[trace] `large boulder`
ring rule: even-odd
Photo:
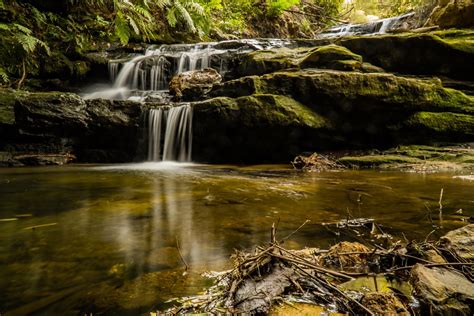
[[[359,148],[390,147],[401,144],[428,144],[444,141],[472,141],[474,137],[474,123],[472,117],[474,110],[474,98],[454,90],[444,88],[439,80],[426,80],[399,77],[391,74],[366,73],[323,70],[293,70],[258,76],[245,77],[216,86],[210,94],[216,98],[194,104],[195,116],[194,122],[195,138],[194,155],[198,160],[213,162],[234,162],[291,161],[291,154],[317,150]],[[282,103],[300,109],[297,119],[282,110]],[[307,118],[316,118],[320,124],[309,124]]]
[[[474,26],[474,1],[470,0],[439,0],[436,7],[433,10],[426,24],[427,25],[437,25],[443,28],[462,27],[470,27]]]
[[[20,93],[3,89],[0,93],[0,129],[2,136],[0,143],[0,151],[6,152],[2,157],[0,164],[7,165],[32,165],[61,164],[76,160],[83,162],[119,162],[132,161],[135,155],[139,130],[139,124],[141,112],[141,104],[127,101],[91,100],[84,100],[75,94],[55,92],[45,93]]]
[[[416,295],[419,299],[421,303],[421,314],[440,315],[472,315],[474,303],[474,284],[470,281],[462,274],[454,270],[443,268],[428,268],[418,264],[412,269],[410,282],[413,286]]]
[[[383,72],[383,69],[371,65],[363,62],[362,56],[352,53],[349,49],[337,45],[331,44],[318,47],[280,48],[255,51],[244,56],[242,62],[237,65],[234,72],[241,76],[262,75],[286,69],[294,69],[312,68],[369,72]]]
[[[185,72],[177,75],[172,78],[169,85],[170,94],[183,101],[190,101],[202,98],[212,89],[213,85],[221,82],[223,77],[215,70],[211,68],[207,68],[205,69]]]
[[[216,163],[235,162],[267,162],[288,161],[289,155],[299,153],[302,148],[312,143],[312,139],[322,139],[324,131],[328,130],[329,122],[306,106],[289,97],[280,95],[262,94],[253,95],[236,98],[220,97],[193,104],[193,159],[197,161],[204,161]]]
[[[444,30],[427,33],[407,33],[378,36],[358,36],[338,39],[334,40],[336,44],[348,48],[351,52],[361,55],[365,61],[382,68],[387,71],[413,75],[432,75],[443,76],[460,80],[472,80],[472,73],[474,73],[474,30]]]

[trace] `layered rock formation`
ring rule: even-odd
[[[402,34],[299,42],[300,47],[262,50],[239,56],[231,72],[225,75],[228,80],[221,83],[215,71],[205,71],[205,82],[200,82],[200,72],[178,77],[171,86],[175,93],[196,101],[192,103],[194,114],[193,159],[197,161],[249,163],[262,162],[287,162],[300,152],[339,149],[352,149],[387,148],[402,144],[425,144],[474,142],[474,101],[472,84],[474,69],[474,32],[466,30],[456,30],[421,34]],[[13,162],[13,156],[43,153],[50,155],[65,154],[77,157],[77,161],[92,162],[120,162],[140,159],[140,117],[144,109],[164,104],[123,101],[84,100],[73,94],[49,93],[16,93],[4,90],[1,94],[0,117],[0,128],[2,132],[0,151]]]

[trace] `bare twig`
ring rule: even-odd
[[[444,190],[444,188],[442,188],[440,192],[439,203],[439,215],[440,227],[442,227],[443,217],[443,207],[442,202]]]
[[[310,222],[311,221],[307,219],[307,220],[294,231],[282,239],[281,238],[280,243],[283,243],[292,236],[305,226],[306,224]]]
[[[188,271],[188,266],[183,256],[180,248],[179,241],[178,237],[176,237],[176,244],[179,255],[181,260],[185,266],[185,271]]]

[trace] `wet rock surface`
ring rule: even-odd
[[[435,315],[472,315],[474,303],[474,284],[460,273],[454,270],[443,268],[428,268],[421,265],[417,265],[412,269],[411,276],[411,282],[414,287],[416,295],[420,300],[422,304],[422,313],[427,313]]]

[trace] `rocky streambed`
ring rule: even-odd
[[[411,33],[331,39],[295,41],[291,48],[277,48],[261,50],[234,56],[231,69],[222,82],[204,77],[204,83],[183,80],[179,82],[179,101],[191,103],[193,110],[193,161],[213,163],[243,163],[288,162],[301,152],[378,149],[383,150],[401,145],[429,145],[434,146],[464,143],[466,149],[474,139],[474,101],[472,84],[474,69],[474,30],[448,30],[425,33]],[[11,90],[0,90],[0,160],[2,165],[60,164],[70,162],[124,162],[144,159],[142,114],[149,109],[161,106],[172,106],[177,103],[123,101],[119,100],[85,100],[75,94],[60,92],[19,92]]]
[[[348,219],[335,223],[324,223],[330,232],[342,234],[356,234],[360,242],[341,242],[326,250],[316,249],[288,250],[283,247],[287,238],[276,239],[276,226],[272,226],[272,237],[269,245],[257,247],[252,253],[238,252],[233,255],[234,269],[225,272],[205,274],[215,280],[215,284],[203,294],[179,299],[169,313],[257,313],[277,315],[285,315],[277,306],[291,305],[293,313],[319,314],[323,313],[349,313],[354,315],[471,315],[474,311],[474,287],[472,270],[474,249],[474,225],[469,225],[446,234],[437,241],[430,241],[430,233],[424,241],[402,241],[393,237],[370,219]]]

